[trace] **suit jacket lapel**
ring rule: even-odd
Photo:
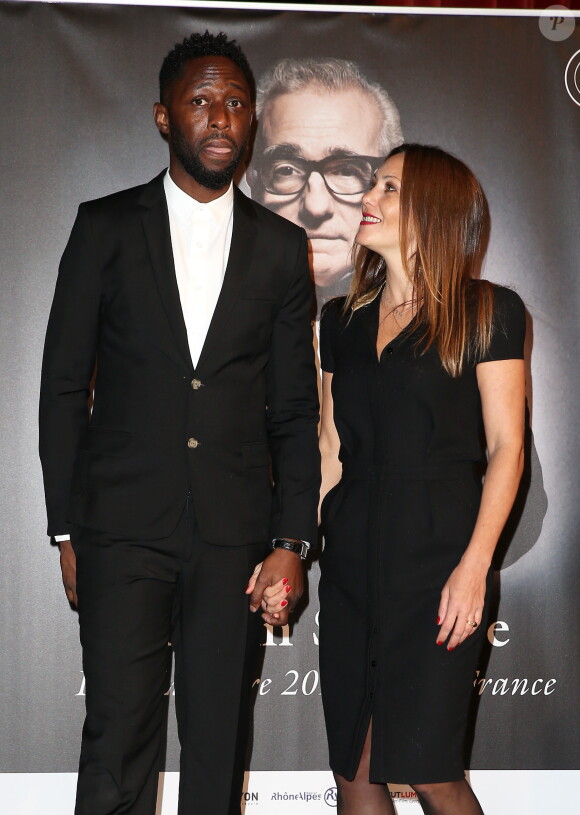
[[[234,186],[234,201],[232,238],[228,261],[222,287],[199,360],[198,370],[209,366],[221,342],[227,339],[227,327],[235,305],[239,298],[241,286],[250,264],[256,235],[256,215],[251,203],[238,188]]]
[[[163,184],[164,171],[146,186],[139,201],[143,208],[142,217],[145,239],[148,245],[159,296],[174,335],[179,356],[179,360],[190,372],[193,367],[189,350],[186,326],[184,321],[175,271],[167,205]]]

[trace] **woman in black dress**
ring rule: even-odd
[[[386,782],[411,784],[425,812],[434,815],[476,815],[483,811],[464,777],[464,742],[475,668],[485,633],[493,551],[513,502],[522,471],[525,387],[523,356],[525,314],[522,302],[515,292],[478,279],[487,247],[490,225],[486,196],[466,165],[437,148],[408,144],[394,150],[378,171],[362,203],[362,219],[355,243],[355,273],[349,297],[329,303],[322,315],[323,413],[321,435],[323,482],[321,516],[326,545],[321,558],[320,611],[321,684],[332,768],[337,782],[339,815],[386,815],[394,812]]]

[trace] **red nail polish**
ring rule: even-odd
[[[281,606],[284,607],[289,604],[288,603],[286,600],[282,600],[281,602]]]
[[[287,593],[291,591],[292,590],[292,586],[287,586],[286,585],[285,590]]]
[[[441,620],[440,616],[437,617],[437,623],[435,624],[440,624]]]
[[[447,650],[450,652],[454,650],[454,647],[449,646]]]
[[[285,585],[288,583],[288,578],[283,578],[282,580],[282,584]]]
[[[443,644],[443,641],[437,641],[436,644],[437,645],[439,646]]]

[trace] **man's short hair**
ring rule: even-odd
[[[159,74],[160,101],[165,104],[168,90],[171,84],[183,74],[187,62],[195,58],[211,56],[228,58],[240,68],[249,86],[252,100],[255,98],[255,81],[248,60],[236,40],[229,40],[224,32],[220,32],[216,35],[211,34],[206,30],[204,34],[194,33],[184,39],[181,43],[177,43],[164,59]]]
[[[261,116],[267,103],[272,99],[284,94],[296,92],[313,86],[330,91],[340,91],[353,88],[358,88],[367,93],[377,104],[382,114],[383,122],[379,138],[378,152],[385,156],[395,147],[403,142],[403,137],[398,110],[390,96],[382,86],[367,79],[356,62],[335,58],[307,58],[303,59],[285,58],[278,62],[262,76],[258,84],[256,103],[257,117]]]

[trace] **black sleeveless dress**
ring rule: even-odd
[[[321,558],[320,603],[320,656],[321,686],[332,770],[350,780],[355,776],[368,727],[372,718],[371,782],[429,783],[459,780],[464,777],[464,744],[474,673],[486,628],[489,582],[484,617],[475,634],[451,652],[436,643],[439,594],[468,544],[478,512],[485,455],[482,412],[474,362],[466,366],[462,375],[454,379],[444,371],[434,347],[421,356],[416,350],[417,330],[412,324],[383,350],[379,362],[376,351],[380,297],[355,311],[349,319],[342,316],[343,299],[330,302],[323,312],[320,329],[321,369],[333,373],[334,418],[341,444],[342,480],[325,497],[321,511],[325,545]],[[518,294],[496,285],[492,341],[488,354],[478,362],[523,358],[526,312]]]

